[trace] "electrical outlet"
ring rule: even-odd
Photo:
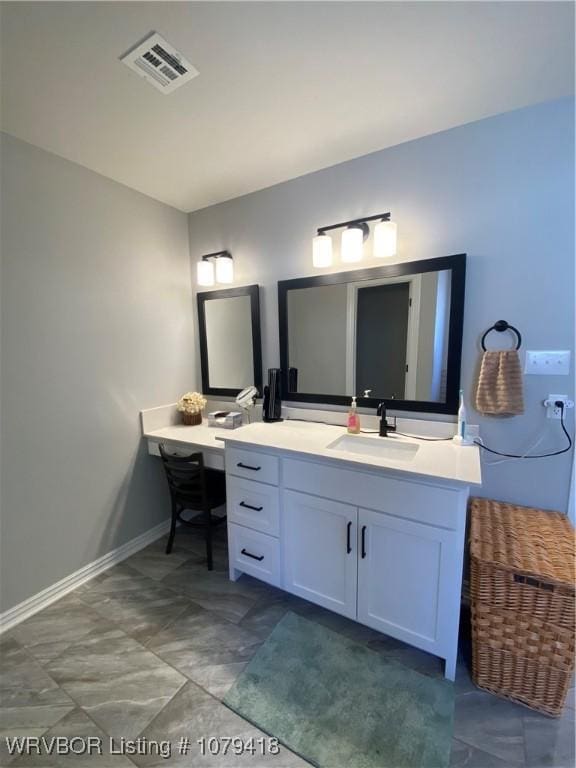
[[[574,402],[568,399],[567,395],[550,394],[547,399],[543,401],[543,405],[547,408],[547,418],[556,419],[560,419],[562,414],[562,409],[554,404],[558,401],[562,401],[564,404],[564,411],[574,407]]]

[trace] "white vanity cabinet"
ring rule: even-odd
[[[143,429],[151,454],[158,455],[158,442],[179,453],[203,452],[206,465],[226,470],[229,571],[231,581],[247,574],[446,660],[445,677],[455,679],[468,488],[481,485],[481,467],[478,446],[459,447],[444,435],[440,441],[416,440],[406,435],[383,439],[377,435],[347,436],[343,427],[312,422],[253,423],[234,430],[216,429],[203,425],[188,427],[169,420],[162,424],[158,410],[168,419],[175,417],[173,405],[142,414]],[[402,430],[410,433],[426,426],[416,421]]]
[[[450,648],[450,632],[456,631],[451,618],[451,611],[458,613],[461,562],[458,558],[458,544],[455,532],[407,520],[371,510],[359,509],[358,607],[357,616],[359,621],[379,631],[433,653]]]
[[[284,566],[283,586],[288,591],[350,618],[356,618],[357,579],[356,536],[358,510],[354,507],[331,500],[293,491],[284,491],[283,496],[283,524],[282,547]]]
[[[235,581],[243,572],[276,586],[281,586],[282,581],[280,564],[281,560],[279,534],[279,459],[275,456],[255,451],[228,447],[226,451],[226,471],[228,538],[230,571],[230,578]]]
[[[280,587],[292,593],[445,659],[445,677],[455,679],[465,525],[468,485],[368,467],[355,468],[344,462],[322,458],[297,458],[295,453],[226,444],[226,460],[230,554],[230,578],[235,580],[244,572]]]

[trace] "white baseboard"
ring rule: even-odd
[[[8,610],[0,615],[0,634],[10,629],[64,596],[86,582],[147,546],[169,531],[170,520],[168,519],[110,552]]]

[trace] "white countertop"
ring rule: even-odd
[[[472,485],[481,485],[481,468],[478,446],[458,446],[450,440],[426,441],[395,435],[384,439],[374,434],[362,434],[358,436],[363,440],[390,441],[417,445],[418,449],[415,455],[407,461],[382,456],[362,455],[347,451],[337,450],[327,447],[340,437],[347,434],[344,427],[331,425],[287,420],[279,423],[255,423],[232,430],[210,427],[205,423],[196,426],[172,425],[144,433],[145,437],[156,442],[168,442],[199,447],[220,453],[224,453],[224,443],[229,442],[241,446],[269,449],[336,461],[355,468],[376,469],[385,469],[395,474],[411,475]]]
[[[230,431],[222,430],[223,434],[220,439],[241,446],[250,446],[292,452],[306,456],[339,461],[356,468],[387,469],[395,474],[414,475],[472,485],[481,485],[481,467],[478,446],[458,446],[450,440],[426,441],[395,435],[384,439],[375,434],[360,434],[359,439],[368,440],[401,442],[419,446],[416,454],[408,461],[395,461],[388,457],[358,454],[326,447],[347,433],[345,427],[307,422],[285,421],[271,424],[255,423]]]
[[[224,443],[222,440],[222,435],[231,431],[215,427],[208,427],[205,421],[201,425],[189,426],[181,424],[166,426],[159,429],[144,432],[145,437],[156,442],[175,442],[184,445],[190,445],[197,446],[222,453],[224,452]]]

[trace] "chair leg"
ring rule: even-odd
[[[207,563],[208,571],[213,571],[212,535],[212,524],[211,511],[209,508],[205,510],[206,520],[206,535],[205,533],[206,541]]]
[[[175,536],[178,511],[176,502],[172,499],[172,514],[171,525],[167,544],[166,551],[166,555],[171,553]]]

